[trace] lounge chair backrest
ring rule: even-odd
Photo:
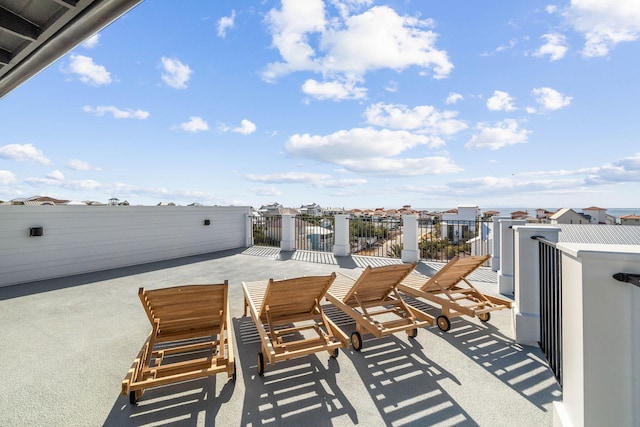
[[[140,287],[139,296],[152,326],[156,321],[160,321],[161,333],[165,335],[179,333],[186,333],[191,330],[209,330],[214,331],[220,328],[225,319],[227,306],[228,282],[220,284],[179,286],[154,290],[145,290]]]
[[[360,302],[375,301],[379,301],[387,297],[399,283],[413,271],[418,263],[410,264],[396,264],[374,268],[370,266],[366,267],[349,291],[342,300],[347,304],[355,303],[355,297],[356,292]]]
[[[336,273],[330,275],[322,276],[307,276],[289,279],[277,280],[270,279],[265,292],[265,295],[260,308],[260,318],[266,323],[266,310],[268,306],[272,318],[311,313],[316,308],[316,301],[319,303],[325,295],[327,291],[336,278]]]
[[[425,283],[420,289],[424,291],[431,291],[445,289],[449,289],[455,286],[483,264],[490,258],[490,255],[484,255],[482,256],[474,256],[462,258],[458,256],[451,259],[447,264],[428,280]]]

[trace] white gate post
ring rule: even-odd
[[[418,262],[419,258],[418,237],[418,215],[402,215],[403,223],[403,248],[401,252],[401,258],[403,262],[408,263]]]
[[[526,220],[499,219],[500,229],[500,269],[498,272],[498,278],[499,292],[502,294],[513,294],[514,290],[514,268],[513,233],[511,229],[513,226],[526,224]]]
[[[339,214],[335,215],[334,230],[335,236],[334,234],[335,239],[333,251],[334,256],[348,256],[350,253],[349,228],[349,215]]]
[[[282,231],[281,250],[286,251],[296,251],[295,221],[295,215],[287,214],[282,214]]]

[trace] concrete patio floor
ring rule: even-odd
[[[282,252],[274,248],[247,248],[0,288],[0,426],[115,426],[138,425],[233,426],[282,425],[347,426],[415,425],[552,426],[552,403],[563,396],[539,348],[516,345],[512,337],[510,312],[505,310],[493,313],[489,323],[467,318],[453,318],[451,331],[444,333],[436,327],[420,330],[415,340],[401,334],[379,339],[366,336],[361,353],[349,348],[342,349],[337,359],[330,359],[326,352],[267,366],[264,377],[257,376],[257,356],[261,344],[251,318],[243,316],[242,281],[342,272],[357,277],[367,263],[383,265],[393,260],[355,256],[335,258],[330,254],[306,252]],[[223,375],[147,390],[137,406],[129,405],[128,396],[120,396],[120,384],[151,328],[137,296],[139,286],[150,289],[186,284],[219,283],[229,279],[231,312],[236,347],[237,379],[234,384]],[[483,267],[470,278],[483,292],[497,293],[496,274]],[[327,313],[349,334],[356,329],[353,321],[328,304]],[[417,269],[425,274],[433,275],[432,263],[421,262]],[[421,307],[435,316],[440,312],[420,302]]]

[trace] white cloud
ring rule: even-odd
[[[41,164],[46,165],[52,162],[44,156],[42,151],[31,144],[10,144],[0,147],[0,158],[2,158],[19,161],[32,161]]]
[[[605,56],[619,43],[637,41],[640,37],[640,3],[636,0],[573,0],[564,14],[570,25],[585,37],[585,44],[582,52],[585,57],[592,57]]]
[[[359,14],[350,14],[356,10],[372,3],[368,1],[333,2],[338,4],[341,16],[326,20],[326,11],[322,0],[310,0],[303,2],[296,0],[283,0],[281,9],[272,9],[266,18],[272,34],[272,45],[279,50],[282,61],[268,64],[262,75],[265,80],[272,81],[284,75],[298,71],[313,71],[340,82],[360,81],[368,71],[388,68],[401,71],[413,65],[432,72],[435,78],[447,77],[453,68],[446,51],[436,48],[437,34],[430,30],[433,25],[432,20],[422,20],[415,17],[397,15],[396,11],[386,6],[375,6]]]
[[[92,58],[84,55],[71,55],[70,59],[69,70],[72,73],[78,75],[80,80],[84,83],[96,86],[110,84],[112,81],[110,72],[107,71],[105,67],[94,63]]]
[[[67,167],[73,170],[79,171],[96,170],[100,170],[100,168],[94,167],[87,162],[81,160],[75,159],[71,159],[67,161]]]
[[[366,121],[370,124],[382,127],[387,127],[395,129],[412,130],[423,134],[436,135],[451,135],[467,128],[466,122],[456,119],[458,113],[454,111],[448,111],[440,112],[435,107],[426,105],[417,106],[410,110],[406,105],[377,103],[369,106],[365,112]],[[443,143],[439,140],[433,140],[431,146],[436,146]]]
[[[47,178],[58,181],[64,181],[65,178],[63,173],[62,172],[58,170],[54,170],[46,175]]]
[[[176,59],[162,57],[161,60],[163,69],[162,80],[170,87],[178,89],[185,89],[192,73],[193,73],[189,66]]]
[[[197,132],[209,130],[209,126],[201,117],[197,116],[190,116],[188,122],[181,123],[179,126],[182,130],[193,133],[197,133]]]
[[[232,10],[231,16],[227,17],[223,17],[219,19],[218,24],[217,33],[218,37],[225,38],[227,30],[234,27],[234,22],[236,14],[235,10]]]
[[[636,153],[636,154],[623,158],[611,163],[608,163],[591,171],[587,180],[587,184],[593,184],[595,185],[611,183],[634,182],[640,182],[640,153]]]
[[[100,34],[96,33],[85,40],[81,45],[84,48],[88,49],[92,49],[98,46],[100,38]]]
[[[367,92],[366,88],[356,86],[358,82],[353,81],[349,82],[329,81],[331,82],[319,82],[313,79],[307,79],[302,87],[302,91],[306,94],[321,100],[330,99],[337,100],[358,99],[362,99],[366,98]]]
[[[283,193],[279,190],[276,188],[272,186],[268,187],[264,187],[251,189],[251,191],[257,195],[262,196],[281,196]]]
[[[286,172],[288,173],[270,174],[263,175],[251,174],[246,175],[246,178],[251,181],[257,182],[285,184],[294,183],[305,183],[316,182],[324,180],[331,179],[331,176],[327,174],[322,174],[306,172]]]
[[[556,33],[551,33],[549,34],[544,34],[541,38],[545,39],[546,43],[539,48],[533,55],[538,57],[542,57],[548,55],[550,61],[555,61],[559,59],[563,58],[568,50],[566,43],[566,38],[564,35]]]
[[[361,178],[351,179],[333,179],[330,175],[326,174],[302,172],[288,172],[284,173],[260,175],[256,174],[249,174],[245,176],[250,181],[257,182],[283,184],[309,184],[315,187],[321,187],[342,188],[365,184],[367,181]]]
[[[16,178],[14,174],[12,172],[5,170],[0,170],[0,185],[8,185],[12,184],[16,182]]]
[[[239,133],[244,135],[248,135],[255,132],[257,128],[255,124],[250,121],[246,119],[243,119],[240,126],[233,129],[232,128],[232,132]]]
[[[553,89],[546,87],[542,87],[540,88],[536,88],[532,90],[532,94],[536,97],[536,101],[541,104],[544,109],[549,110],[557,110],[567,106],[571,104],[572,97],[563,95],[563,94]]]
[[[447,105],[448,104],[455,104],[460,101],[464,99],[463,95],[454,92],[450,92],[445,101]]]
[[[385,87],[386,92],[395,93],[398,91],[398,82],[394,81],[390,81]]]
[[[111,113],[114,118],[119,119],[136,119],[143,120],[149,117],[150,113],[149,112],[138,109],[137,110],[129,109],[122,110],[114,106],[99,106],[95,107],[88,106],[84,106],[83,111],[94,114],[97,116],[103,116],[108,113]]]
[[[488,99],[486,103],[487,108],[492,111],[511,111],[515,110],[513,103],[513,99],[508,93],[503,91],[495,90],[493,96]]]
[[[296,134],[289,138],[285,145],[286,151],[291,155],[303,157],[318,161],[342,166],[346,170],[370,175],[409,176],[457,172],[462,170],[449,159],[444,157],[406,158],[396,158],[406,150],[420,146],[437,146],[432,137],[416,134],[403,130],[376,130],[372,128],[357,128],[349,130],[339,131],[326,136],[303,134]]]
[[[485,123],[481,123],[477,126],[479,133],[473,135],[469,142],[465,143],[465,147],[469,149],[478,148],[487,148],[492,150],[496,150],[508,146],[520,143],[527,143],[528,135],[532,132],[525,129],[520,129],[517,121],[511,119],[507,119],[497,123],[492,127]]]

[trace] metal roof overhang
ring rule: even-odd
[[[134,7],[143,0],[0,0],[0,98],[2,98],[21,84],[57,60],[76,46],[114,21]]]

